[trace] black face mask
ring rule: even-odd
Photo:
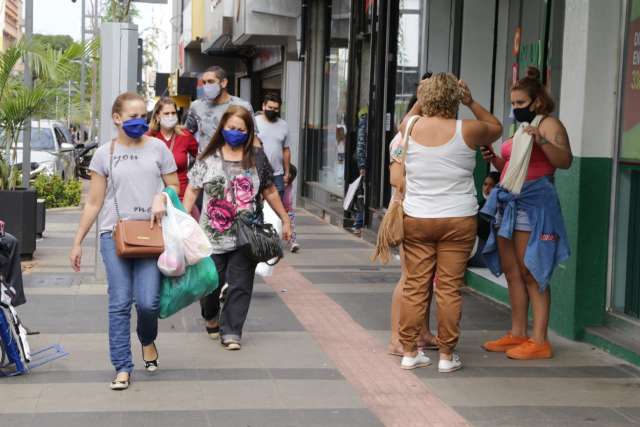
[[[533,100],[528,106],[521,108],[513,108],[513,113],[516,120],[520,123],[531,123],[535,118],[537,114],[533,111],[530,110],[531,104],[532,106]]]
[[[272,122],[277,120],[279,116],[279,112],[271,110],[265,110],[264,112],[265,116],[268,120]]]

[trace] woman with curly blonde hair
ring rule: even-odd
[[[403,145],[404,137],[391,146],[391,183],[398,197],[403,197],[404,221],[403,261],[405,278],[402,287],[402,301],[400,319],[400,341],[403,348],[402,369],[411,369],[430,365],[430,359],[417,349],[418,337],[424,322],[426,306],[431,294],[433,278],[437,273],[438,281],[435,293],[438,315],[439,372],[452,372],[463,367],[460,358],[454,351],[458,341],[462,299],[461,292],[466,264],[473,247],[477,230],[476,219],[478,208],[473,173],[476,163],[476,151],[479,146],[489,145],[501,136],[502,127],[498,119],[474,101],[466,84],[450,74],[440,73],[421,82],[418,91],[418,102],[401,125],[402,134],[408,131],[407,146]],[[471,110],[477,120],[455,120],[461,102]]]

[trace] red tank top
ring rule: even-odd
[[[533,146],[526,181],[532,181],[547,176],[553,176],[556,168],[551,164],[541,147],[533,142]],[[509,163],[512,149],[512,139],[509,139],[502,144],[501,151],[501,156],[506,162],[505,166],[501,174],[501,180],[503,179]]]

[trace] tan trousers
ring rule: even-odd
[[[435,291],[437,310],[439,349],[441,353],[449,354],[454,350],[459,338],[459,325],[461,317],[462,299],[461,288],[463,284],[467,262],[475,241],[477,230],[476,216],[456,218],[422,219],[405,216],[403,250],[406,279],[402,291],[402,304],[400,316],[400,341],[405,352],[414,352],[417,348],[416,344],[421,326],[424,321],[427,304],[433,290],[432,282],[437,271],[438,280]]]

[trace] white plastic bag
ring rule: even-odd
[[[282,222],[277,214],[273,210],[268,203],[264,203],[263,211],[264,221],[265,224],[271,224],[276,230],[281,237],[282,233]],[[263,277],[270,277],[273,273],[273,267],[264,262],[258,264],[256,268],[256,274],[257,274]],[[270,263],[275,260],[269,260]]]
[[[183,237],[175,214],[177,210],[173,207],[172,202],[167,195],[167,213],[162,219],[162,228],[164,244],[164,251],[160,256],[157,264],[159,269],[164,276],[175,277],[185,274],[186,265],[183,246]]]
[[[182,240],[183,253],[186,260],[187,265],[194,265],[203,259],[211,256],[213,249],[211,244],[208,238],[196,220],[189,214],[173,206],[168,195],[166,195],[167,199],[167,213],[170,209],[173,217],[178,227]]]

